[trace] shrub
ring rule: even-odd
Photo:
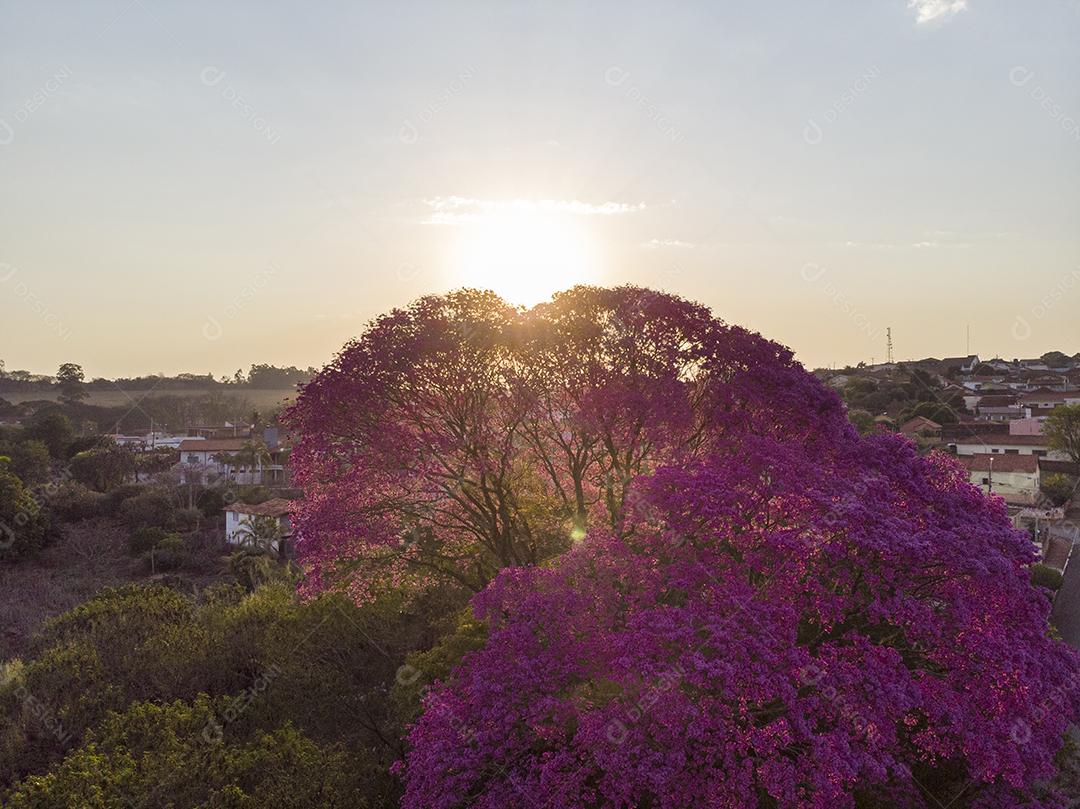
[[[220,517],[223,513],[224,508],[226,504],[226,499],[222,490],[218,488],[202,488],[196,496],[196,505],[206,519],[214,519]]]
[[[7,805],[12,809],[43,809],[62,806],[119,806],[146,809],[163,805],[212,809],[319,807],[347,806],[361,808],[382,805],[363,778],[371,765],[336,747],[322,747],[289,725],[270,732],[252,732],[244,722],[228,722],[229,699],[212,700],[204,694],[190,704],[178,701],[165,705],[139,703],[107,719],[100,728],[88,734],[85,743],[50,774],[28,779],[14,790]]]
[[[1033,586],[1042,587],[1055,592],[1061,587],[1063,580],[1063,574],[1054,568],[1041,563],[1031,565],[1031,582]]]
[[[103,510],[109,516],[114,516],[118,514],[121,506],[124,502],[143,493],[146,489],[144,485],[133,484],[122,484],[113,488],[106,493],[104,497]]]
[[[174,526],[177,531],[184,532],[193,532],[198,530],[203,514],[198,508],[186,508],[184,509],[178,509],[174,514]]]
[[[1042,479],[1040,488],[1042,492],[1051,502],[1053,506],[1058,507],[1066,505],[1071,499],[1075,490],[1077,483],[1076,479],[1066,474],[1055,473],[1048,475]]]
[[[49,498],[50,505],[59,518],[68,522],[73,522],[103,516],[109,512],[106,503],[107,496],[90,490],[81,484],[69,481],[61,484]]]
[[[178,570],[188,565],[191,560],[191,555],[182,537],[177,534],[168,534],[142,556],[145,562],[156,572]]]
[[[164,529],[154,526],[143,526],[136,529],[129,534],[128,548],[131,553],[137,555],[142,554],[150,550],[160,543],[168,534]]]
[[[0,467],[0,560],[24,559],[34,554],[48,542],[51,536],[51,530],[49,514],[15,475]]]
[[[159,527],[168,531],[175,529],[177,509],[173,497],[167,490],[159,488],[151,488],[132,498],[125,500],[120,506],[120,516],[131,529],[147,526]]]

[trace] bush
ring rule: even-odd
[[[51,459],[47,446],[39,440],[28,439],[16,442],[3,442],[0,446],[0,455],[10,456],[10,469],[28,486],[34,486],[43,483],[48,480],[51,466]]]
[[[1071,499],[1077,484],[1076,479],[1066,474],[1055,473],[1048,475],[1042,479],[1040,488],[1042,492],[1051,502],[1053,506],[1058,507],[1066,505]]]
[[[324,595],[302,603],[292,582],[269,584],[248,595],[235,585],[217,585],[203,592],[201,602],[164,586],[108,588],[89,601],[46,623],[26,660],[6,676],[0,668],[0,805],[16,807],[89,806],[158,807],[166,796],[170,806],[191,807],[328,806],[329,792],[321,797],[307,793],[303,777],[276,760],[283,772],[252,766],[239,781],[229,775],[230,762],[261,759],[259,739],[274,738],[283,757],[298,744],[320,745],[315,770],[337,768],[338,753],[346,751],[369,803],[350,793],[334,806],[395,806],[400,786],[388,769],[401,752],[393,744],[403,730],[388,713],[387,693],[407,653],[430,644],[433,627],[451,623],[463,605],[460,593],[411,599],[402,594],[360,608],[339,595]],[[437,669],[444,657],[446,671],[459,654],[454,640],[444,651],[418,662]],[[64,733],[42,731],[41,714],[58,719]],[[246,798],[236,803],[225,802],[218,791],[235,788]],[[282,804],[273,790],[283,784],[297,795]],[[32,694],[44,709],[36,714],[26,706],[25,694]],[[233,722],[220,721],[231,705]],[[4,788],[21,781],[6,797]],[[209,725],[212,745],[203,734]],[[221,733],[209,722],[216,717]]]
[[[49,541],[51,528],[49,514],[15,475],[0,467],[0,560],[24,559],[34,554]]]
[[[1031,575],[1031,582],[1033,586],[1045,588],[1055,592],[1060,588],[1063,581],[1063,574],[1054,568],[1041,563],[1032,564],[1030,571]]]
[[[128,548],[132,554],[142,554],[152,549],[169,535],[164,529],[154,526],[143,526],[129,533]]]
[[[193,532],[198,530],[202,517],[202,512],[196,508],[187,508],[177,510],[174,514],[174,526],[177,531],[188,533]]]
[[[95,795],[94,806],[120,806],[144,809],[160,806],[165,795],[169,806],[226,809],[347,806],[361,808],[388,804],[373,801],[363,777],[372,766],[339,748],[320,746],[289,725],[268,733],[249,730],[245,721],[229,722],[231,700],[212,700],[203,694],[191,704],[178,701],[165,705],[137,703],[121,714],[111,715],[99,729],[87,735],[87,741],[48,776],[29,779],[12,792],[8,806],[12,809],[41,809],[64,806],[89,806],[88,796]]]
[[[50,507],[59,518],[68,522],[73,522],[105,516],[108,512],[106,505],[107,496],[90,490],[81,484],[69,481],[60,485],[49,498]]]
[[[156,572],[177,570],[187,566],[191,560],[191,555],[182,537],[177,534],[168,534],[142,556],[148,565]]]
[[[221,516],[223,513],[226,502],[225,496],[222,490],[217,488],[204,488],[196,496],[196,505],[204,517],[211,520]]]
[[[115,516],[119,511],[122,504],[126,501],[143,493],[147,487],[137,484],[122,484],[112,489],[105,494],[103,509],[108,516]]]
[[[165,489],[153,488],[144,490],[141,494],[124,501],[120,506],[120,516],[131,529],[147,526],[159,527],[167,531],[173,530],[176,525],[176,507],[173,496]]]

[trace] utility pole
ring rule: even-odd
[[[992,454],[989,459],[988,489],[988,494],[992,494],[992,487],[993,483],[992,480],[993,464],[994,458]]]
[[[887,327],[887,360],[888,364],[893,364],[893,346],[891,334],[891,327]]]

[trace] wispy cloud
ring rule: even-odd
[[[908,8],[916,10],[918,24],[927,23],[940,18],[949,18],[967,9],[967,0],[909,0]]]
[[[696,245],[692,243],[679,240],[669,239],[658,239],[654,238],[641,244],[649,249],[670,248],[692,248]]]
[[[561,214],[589,216],[610,216],[637,212],[645,209],[647,204],[609,201],[601,203],[589,203],[576,200],[530,199],[491,200],[457,196],[427,198],[423,202],[430,208],[431,214],[423,221],[427,224],[462,224],[495,214],[516,213]]]

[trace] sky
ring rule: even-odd
[[[59,3],[1,0],[0,9],[0,354],[7,367],[51,374],[61,362],[80,362],[89,377],[182,372],[227,374],[255,363],[321,367],[374,316],[423,295],[463,286],[489,286],[515,302],[530,304],[576,282],[658,287],[709,305],[718,316],[790,346],[810,368],[884,359],[889,328],[896,359],[967,354],[1028,358],[1052,349],[1080,352],[1080,0],[824,0],[820,2],[376,2],[182,2],[111,0]]]

